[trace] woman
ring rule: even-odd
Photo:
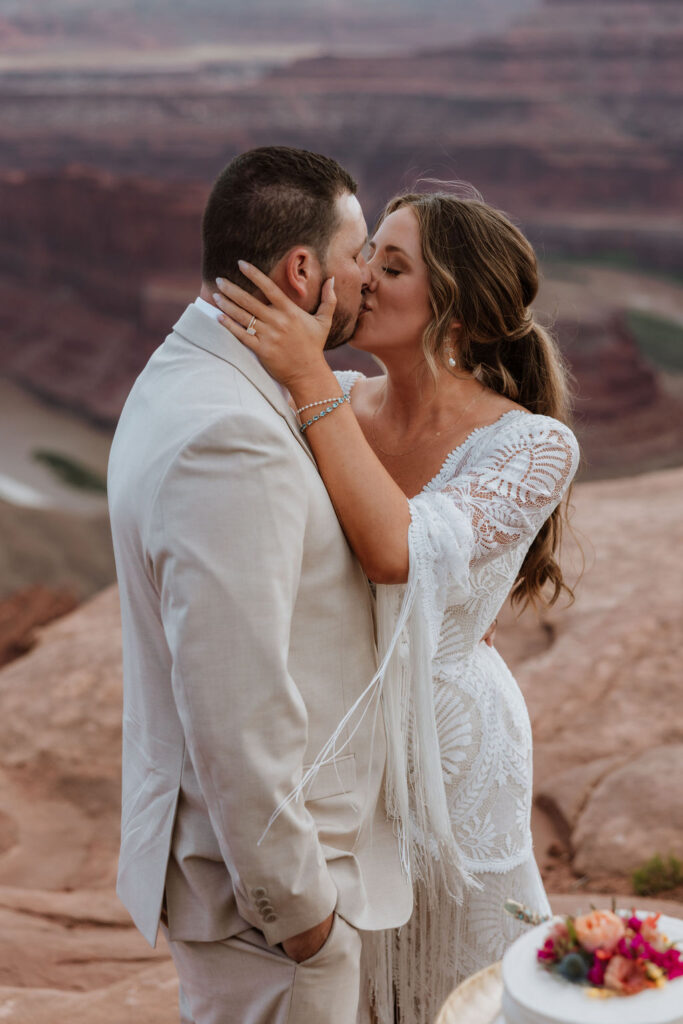
[[[410,922],[397,932],[365,937],[364,953],[379,1022],[430,1022],[455,983],[498,958],[518,933],[518,925],[503,912],[503,901],[510,896],[544,913],[548,906],[531,847],[531,736],[527,712],[519,689],[498,653],[479,641],[510,592],[518,603],[544,598],[551,604],[566,587],[554,555],[560,538],[561,506],[579,462],[577,444],[569,427],[566,375],[557,348],[529,311],[539,283],[535,254],[526,239],[503,215],[480,201],[440,193],[403,195],[389,202],[369,247],[369,282],[352,345],[377,357],[387,372],[371,380],[351,371],[333,375],[322,354],[334,300],[331,281],[326,283],[318,318],[303,313],[254,267],[244,271],[271,303],[269,307],[226,282],[215,300],[225,314],[222,322],[255,352],[272,375],[290,390],[321,473],[351,546],[377,589],[378,631],[384,666],[367,694],[368,703],[382,686],[388,736],[387,807],[397,817],[404,858],[415,879],[415,909]]]

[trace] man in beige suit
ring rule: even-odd
[[[323,280],[334,275],[338,306],[330,341],[340,343],[353,332],[366,272],[361,254],[367,231],[351,177],[331,159],[303,151],[274,146],[244,154],[229,165],[216,182],[204,216],[203,290],[152,357],[131,391],[116,432],[110,459],[109,498],[121,599],[124,646],[124,717],[122,838],[118,892],[144,937],[154,945],[161,920],[180,976],[182,1020],[201,1024],[355,1024],[359,997],[360,931],[396,927],[409,917],[412,899],[383,804],[384,730],[369,714],[335,762],[320,769],[304,799],[288,804],[259,844],[267,822],[372,677],[376,667],[371,597],[286,398],[251,353],[220,325],[211,297],[217,275],[244,283],[236,264],[240,257],[262,268],[304,309],[316,309]]]

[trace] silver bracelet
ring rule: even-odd
[[[301,408],[296,409],[297,416],[308,409],[318,406],[328,404],[338,399],[336,398],[342,397],[337,395],[326,399],[310,403],[301,407]]]
[[[342,395],[331,401],[331,404],[300,426],[300,431],[302,434],[315,422],[321,419],[341,406],[346,402],[350,403],[350,399],[348,395]]]

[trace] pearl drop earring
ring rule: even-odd
[[[453,353],[453,349],[450,347],[446,349],[448,356],[448,365],[453,368],[457,366],[457,363]]]

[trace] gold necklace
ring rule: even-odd
[[[379,444],[377,440],[375,426],[376,417],[379,410],[380,406],[379,403],[373,414],[371,422],[371,434],[374,448],[383,454],[392,457],[402,457],[435,443],[440,436],[441,432],[437,432],[430,440],[421,442],[416,446],[405,451],[397,452],[389,452],[383,448]],[[452,426],[455,427],[460,423],[467,412],[470,409],[480,400],[487,389],[482,385],[480,385],[481,389],[465,407]]]

